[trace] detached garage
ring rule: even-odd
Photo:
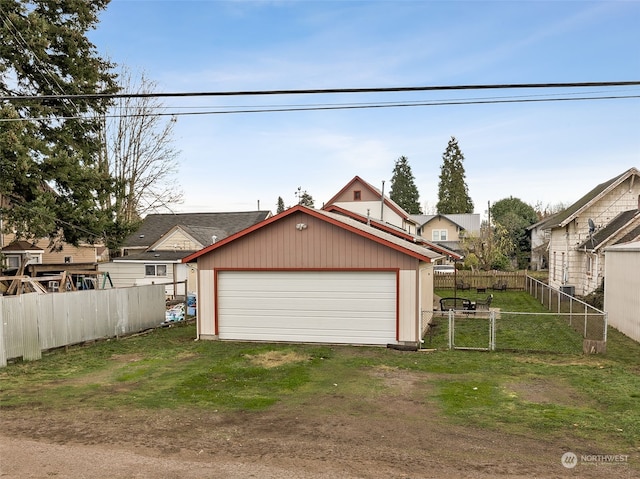
[[[440,257],[437,253],[341,215],[297,206],[187,257],[183,262],[198,262],[198,338],[205,339],[255,341],[385,345],[391,343],[417,343],[424,328],[421,316],[422,303],[431,310],[433,285],[431,261]]]

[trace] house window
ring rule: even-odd
[[[158,276],[167,277],[167,266],[163,264],[152,264],[148,265],[145,265],[145,276]]]
[[[65,256],[64,259],[64,263],[72,263],[72,257],[70,256]]]
[[[20,264],[20,256],[16,255],[7,255],[6,258],[6,262],[7,268],[11,269],[15,268],[19,268]]]
[[[557,253],[555,252],[553,252],[553,259],[551,267],[552,267],[552,277],[553,281],[556,281],[557,277],[556,279],[557,264],[556,262],[557,260]]]
[[[353,200],[356,201],[360,201],[361,199],[361,191],[359,190],[355,190],[353,193]]]
[[[592,274],[593,263],[593,259],[591,255],[587,255],[586,260],[586,272],[587,276],[591,276]]]
[[[435,241],[447,241],[447,230],[433,230],[432,233],[432,240]]]

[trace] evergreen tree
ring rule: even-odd
[[[13,120],[0,123],[0,166],[2,177],[0,184],[1,205],[11,205],[0,212],[7,226],[14,228],[20,238],[50,237],[54,246],[56,239],[75,244],[82,240],[93,241],[119,229],[110,212],[100,209],[100,197],[113,188],[113,181],[98,160],[102,149],[100,115],[105,113],[109,102],[103,97],[59,97],[63,95],[86,95],[115,93],[117,89],[111,64],[100,58],[85,33],[96,25],[99,12],[107,6],[109,0],[0,0],[0,95],[14,98],[0,104],[0,118]]]
[[[296,194],[295,192],[297,199],[298,197],[298,204],[304,206],[311,208],[314,208],[314,201],[312,197],[306,190],[302,190],[302,188],[298,187]]]
[[[390,198],[410,214],[420,214],[421,212],[419,201],[419,194],[408,160],[405,156],[401,156],[396,160],[391,181]]]
[[[452,136],[442,157],[443,161],[441,169],[440,179],[438,193],[438,202],[436,206],[438,214],[458,214],[473,213],[474,207],[473,202],[468,193],[468,189],[465,178],[465,172],[463,164],[464,156],[459,147],[456,138]]]
[[[277,209],[276,213],[278,214],[284,212],[285,210],[285,205],[283,200],[282,197],[279,196],[277,202]]]

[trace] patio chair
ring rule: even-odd
[[[493,298],[493,294],[489,294],[486,299],[482,300],[476,300],[475,305],[475,309],[478,310],[484,310],[489,311],[491,303]]]

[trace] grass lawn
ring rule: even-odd
[[[269,344],[210,341],[194,341],[195,325],[183,324],[138,336],[70,348],[46,354],[40,361],[11,364],[0,371],[0,408],[8,412],[12,409],[71,410],[78,408],[135,410],[188,408],[192,410],[260,411],[275,404],[297,406],[311,400],[321,401],[339,383],[342,401],[357,403],[363,397],[373,397],[388,386],[371,372],[378,369],[411,371],[413,377],[430,384],[429,393],[415,400],[435,404],[446,420],[483,428],[506,431],[543,439],[549,437],[587,439],[600,445],[603,451],[636,450],[640,435],[640,346],[611,328],[607,355],[584,356],[580,353],[557,354],[459,351],[403,352],[377,347]],[[533,305],[519,294],[497,293],[495,305],[512,310],[519,304]]]
[[[581,354],[583,346],[583,337],[581,332],[584,318],[576,314],[577,319],[573,319],[575,328],[568,325],[568,317],[552,314],[536,299],[525,292],[518,291],[508,292],[494,292],[491,307],[499,309],[501,313],[496,313],[495,349],[506,351],[533,352],[545,352],[565,354]],[[467,348],[489,348],[490,339],[488,314],[462,314],[455,315],[455,346]],[[435,329],[426,338],[426,348],[448,349],[449,344],[449,316],[445,313],[434,317]],[[473,300],[486,299],[487,294],[473,291],[458,291],[457,296]],[[454,290],[437,290],[436,294],[441,297],[450,297],[454,295]],[[591,316],[589,322],[596,329],[597,322],[603,326],[600,316]]]

